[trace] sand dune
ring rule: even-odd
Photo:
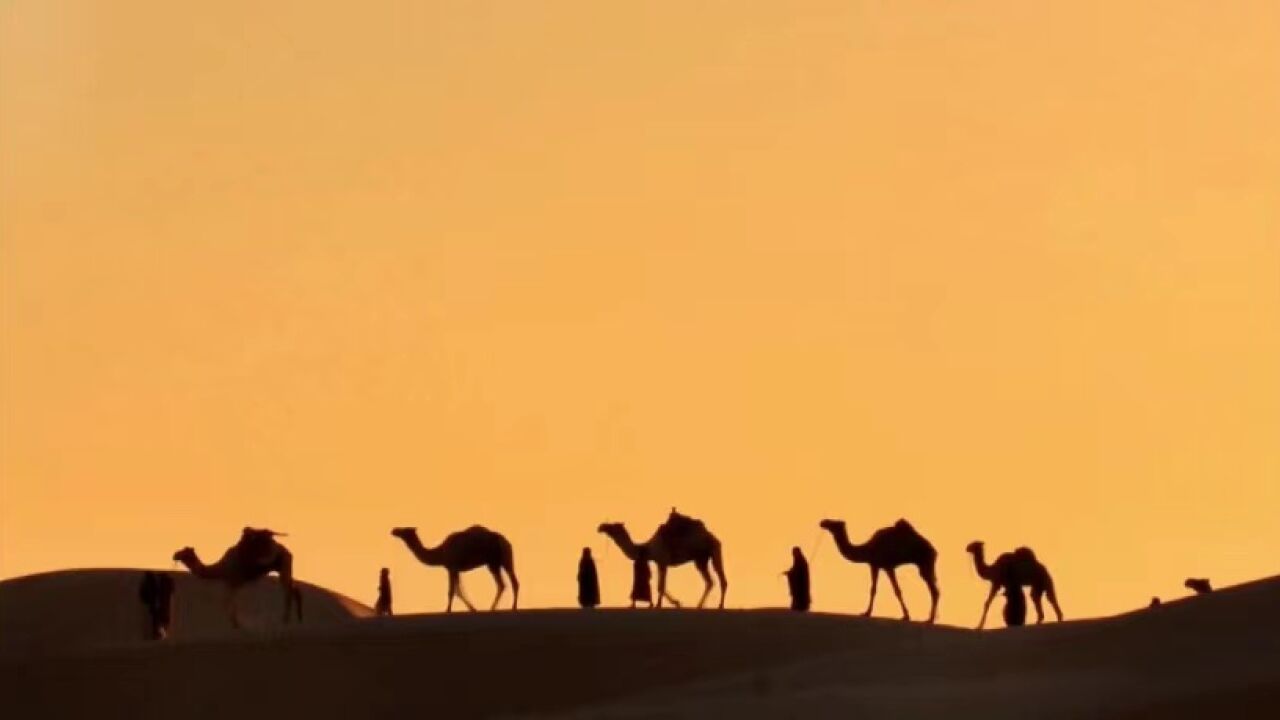
[[[95,569],[38,574],[0,582],[0,656],[58,653],[125,646],[144,643],[145,616],[136,595],[143,570]],[[173,632],[176,639],[192,640],[234,635],[223,607],[224,594],[219,585],[198,580],[184,571],[171,573],[176,583]],[[310,584],[301,583],[305,620],[311,625],[326,626],[370,615],[372,610],[352,600]],[[281,591],[275,578],[270,578],[242,590],[238,602],[242,622],[250,629],[266,630],[279,627],[282,607]]]
[[[991,633],[831,615],[800,616],[782,611],[535,611],[420,616],[309,623],[299,628],[260,630],[152,644],[129,641],[115,648],[66,636],[67,650],[0,658],[0,689],[5,709],[33,716],[300,717],[612,717],[815,717],[956,718],[1085,717],[1089,718],[1276,717],[1280,710],[1280,580],[1268,580],[1119,617]],[[37,618],[36,592],[11,598],[8,584],[0,585],[7,637],[14,608]]]

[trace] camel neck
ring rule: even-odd
[[[423,545],[419,538],[412,536],[403,540],[418,560],[424,564],[436,566],[444,564],[439,548],[428,548]]]
[[[978,575],[983,578],[988,578],[992,567],[986,563],[984,551],[980,549],[972,551],[975,568]]]
[[[634,542],[625,527],[609,532],[609,536],[624,554],[627,558],[634,561],[636,558],[638,547]]]
[[[842,528],[831,531],[837,548],[842,555],[851,561],[862,562],[866,560],[865,546],[855,544],[850,541],[846,530]]]
[[[183,563],[193,575],[202,578],[217,578],[221,577],[220,567],[214,566],[209,566],[202,562],[198,556],[193,555],[189,560],[183,561]]]

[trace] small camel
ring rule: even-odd
[[[642,547],[647,549],[649,558],[658,566],[658,589],[657,606],[661,607],[664,597],[678,608],[681,604],[666,591],[667,569],[693,562],[704,581],[704,591],[698,603],[698,609],[704,606],[714,584],[708,571],[708,564],[713,568],[718,578],[720,587],[719,609],[723,609],[728,582],[725,575],[720,541],[705,526],[702,521],[679,514],[673,507],[667,522],[660,526],[648,541],[639,545],[634,542],[624,524],[608,522],[598,525],[598,532],[605,534],[614,542],[629,560],[635,561],[638,549]]]
[[[443,566],[448,572],[448,597],[445,612],[451,612],[454,596],[458,597],[471,612],[476,609],[463,592],[460,581],[460,573],[483,567],[487,568],[495,580],[497,591],[490,609],[495,610],[507,587],[501,572],[505,571],[510,580],[513,597],[512,610],[517,609],[520,584],[515,573],[513,551],[510,543],[503,535],[476,524],[463,530],[449,534],[440,545],[434,548],[426,548],[419,538],[416,528],[410,527],[393,528],[391,534],[403,541],[416,558],[426,566]]]
[[[1213,591],[1210,582],[1207,578],[1189,578],[1184,582],[1184,586],[1198,594],[1207,594]]]
[[[1043,623],[1042,597],[1047,596],[1060,623],[1064,618],[1057,599],[1053,580],[1049,572],[1038,560],[1030,548],[1020,547],[1012,552],[1000,554],[992,565],[985,562],[985,544],[981,541],[973,541],[965,549],[972,555],[977,575],[990,583],[990,590],[983,607],[978,629],[984,627],[990,605],[1000,588],[1010,585],[1031,588],[1031,595],[1037,616],[1037,624]]]
[[[877,530],[866,543],[857,546],[849,541],[845,522],[841,520],[827,519],[820,522],[820,527],[830,532],[840,553],[851,562],[869,564],[871,573],[870,599],[864,616],[871,616],[876,596],[879,573],[883,570],[888,576],[901,608],[904,620],[910,621],[910,614],[902,596],[896,575],[896,568],[905,564],[915,565],[928,588],[931,598],[930,624],[935,621],[940,595],[936,574],[937,551],[906,519],[899,519],[894,525]]]
[[[285,535],[269,530],[246,527],[242,531],[241,539],[234,545],[213,565],[205,565],[192,547],[185,547],[174,553],[173,560],[182,563],[197,578],[220,581],[227,590],[225,604],[232,626],[240,628],[236,599],[240,588],[273,572],[279,577],[284,596],[283,622],[290,622],[290,611],[294,609],[298,622],[302,621],[302,604],[301,593],[294,583],[292,573],[292,554],[274,538]]]

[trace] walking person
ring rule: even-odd
[[[638,602],[647,603],[649,607],[653,608],[653,601],[651,593],[651,570],[649,566],[649,554],[647,548],[642,546],[636,549],[636,555],[633,565],[633,585],[630,597],[631,601],[631,608],[635,608]]]
[[[577,579],[578,585],[578,601],[580,606],[585,609],[592,609],[600,605],[600,591],[597,570],[590,548],[583,548],[582,555],[578,567]]]
[[[159,640],[168,637],[172,616],[172,600],[174,593],[174,582],[167,573],[148,571],[144,573],[139,588],[139,598],[147,614],[148,638]]]
[[[793,561],[791,568],[784,573],[787,578],[791,601],[791,609],[800,612],[809,611],[811,604],[809,566],[799,547],[793,547],[792,551]]]
[[[1026,624],[1027,605],[1025,596],[1020,585],[1016,583],[1008,583],[1004,589],[1005,604],[1003,612],[1003,617],[1007,627],[1020,627]]]
[[[389,574],[389,569],[384,567],[380,572],[377,597],[375,605],[375,612],[377,616],[390,616],[393,614],[392,605],[392,595],[391,584]]]

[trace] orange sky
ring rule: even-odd
[[[1222,584],[1280,572],[1280,6],[1273,2],[652,2],[219,2],[10,0],[0,14],[0,576],[75,566],[163,566],[181,544],[215,557],[247,522],[289,531],[300,576],[371,602],[379,565],[391,566],[401,610],[442,608],[444,571],[422,568],[386,531],[417,524],[426,540],[480,521],[512,538],[528,606],[570,604],[579,547],[597,547],[607,602],[625,598],[628,567],[593,531],[602,519],[624,520],[646,535],[673,504],[706,520],[724,541],[732,607],[781,604],[790,546],[811,547],[820,517],[845,517],[857,537],[905,515],[939,546],[943,622],[974,623],[983,591],[962,548],[979,536],[995,549],[1031,544],[1054,572],[1069,616],[1113,613],[1181,593],[1182,577],[1205,574]],[[828,542],[814,564],[818,609],[861,610],[867,570],[839,561]],[[920,615],[927,597],[912,572],[903,587]],[[688,600],[700,585],[685,568],[672,584]],[[491,596],[488,577],[467,582],[477,601]],[[885,586],[879,610],[897,612]]]

